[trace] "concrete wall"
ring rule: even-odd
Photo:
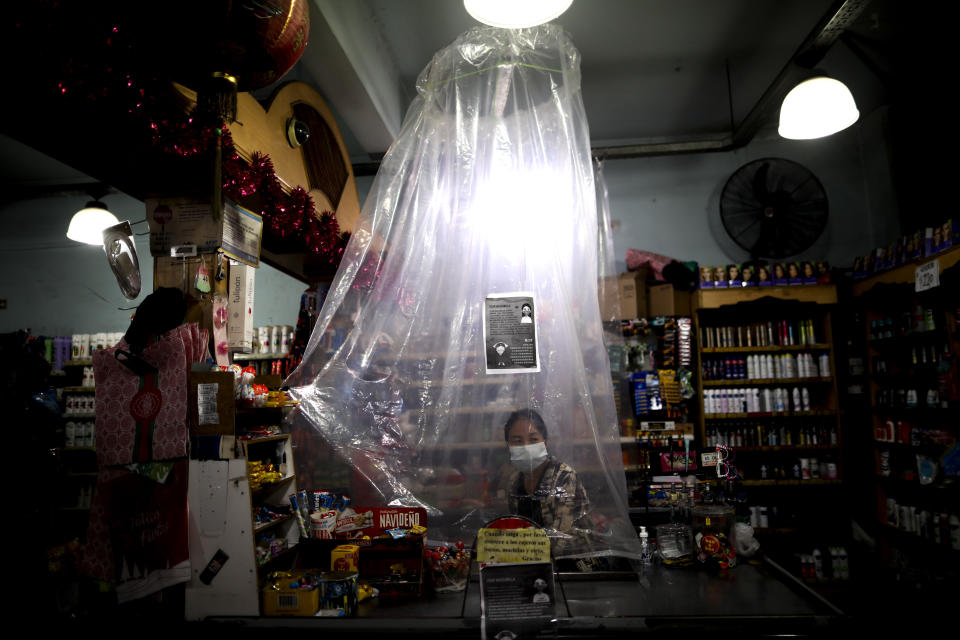
[[[66,238],[65,233],[72,215],[88,198],[77,194],[18,201],[0,207],[0,217],[6,224],[0,256],[0,299],[7,300],[7,308],[0,311],[0,333],[28,329],[35,335],[63,335],[126,330],[132,311],[153,289],[153,260],[149,253],[148,236],[137,236],[137,246],[143,285],[141,295],[131,302],[122,295],[101,248],[76,243]],[[255,326],[281,324],[296,325],[300,295],[307,285],[263,264],[256,275]],[[103,200],[120,220],[138,221],[145,218],[143,203],[122,194],[111,194]],[[147,232],[147,224],[133,224],[134,232]]]
[[[646,250],[675,258],[713,265],[745,261],[750,256],[731,240],[722,226],[719,211],[719,197],[728,178],[741,166],[758,158],[779,157],[795,161],[809,169],[823,184],[829,204],[829,217],[826,230],[814,245],[794,259],[825,259],[836,266],[851,266],[854,256],[891,241],[899,233],[895,201],[890,183],[889,164],[884,135],[887,115],[882,110],[865,117],[850,129],[825,139],[808,141],[786,141],[772,131],[764,131],[747,147],[731,152],[605,161],[604,170],[609,192],[611,219],[618,230],[613,233],[618,269],[622,270],[627,249]]]

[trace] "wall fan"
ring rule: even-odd
[[[828,217],[828,202],[823,186],[813,173],[798,163],[782,158],[764,158],[747,163],[732,174],[725,185],[720,198],[720,215],[725,230],[735,243],[750,254],[752,259],[765,258],[779,259],[799,254],[813,245],[825,229]]]

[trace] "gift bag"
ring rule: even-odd
[[[85,574],[116,585],[118,601],[122,603],[149,595],[172,585],[190,580],[190,570],[187,519],[187,460],[174,462],[135,464],[126,468],[101,470],[92,504],[87,544],[82,566]]]

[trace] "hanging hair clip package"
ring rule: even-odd
[[[598,297],[598,277],[604,276],[603,229],[598,228],[598,200],[580,85],[580,58],[568,35],[555,24],[515,31],[478,26],[436,54],[418,78],[417,93],[398,135],[383,160],[298,368],[285,381],[299,405],[286,420],[297,447],[298,485],[350,494],[358,507],[424,507],[430,544],[471,540],[486,522],[519,509],[546,529],[556,558],[613,556],[639,558],[639,543],[629,519],[617,417]],[[344,335],[335,348],[323,337],[333,330]]]

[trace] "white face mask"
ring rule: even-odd
[[[511,463],[522,472],[530,473],[534,470],[547,459],[548,455],[545,442],[519,446],[510,446],[510,451]]]

